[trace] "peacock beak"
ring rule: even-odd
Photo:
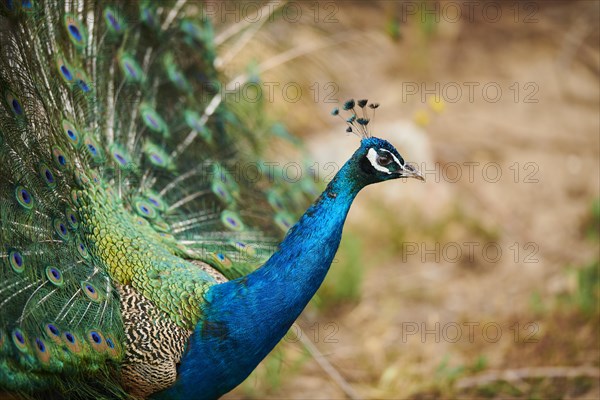
[[[402,173],[402,177],[407,178],[414,178],[422,181],[425,182],[426,180],[422,173],[416,168],[411,165],[407,163],[403,167]]]

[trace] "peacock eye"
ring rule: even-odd
[[[390,154],[385,153],[381,155],[381,154],[378,155],[376,160],[378,164],[382,166],[386,166],[390,164],[392,162],[392,158]]]

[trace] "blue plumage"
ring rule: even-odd
[[[196,327],[190,339],[188,350],[182,359],[178,379],[172,388],[156,396],[160,398],[216,398],[232,389],[244,380],[283,337],[308,303],[324,280],[340,243],[344,223],[352,202],[360,190],[367,185],[381,181],[403,177],[414,177],[422,179],[420,174],[404,162],[400,155],[389,142],[376,138],[366,138],[361,141],[361,146],[335,176],[321,195],[290,230],[279,248],[263,266],[246,276],[210,288],[206,295],[206,302],[203,307],[205,317]],[[388,152],[403,162],[399,164],[393,161],[381,167],[393,172],[376,169],[367,158],[370,150],[384,155]]]
[[[351,114],[348,129],[362,139],[359,148],[295,225],[296,220],[316,193],[312,182],[306,177],[293,186],[274,178],[272,170],[258,180],[236,172],[237,165],[262,165],[262,149],[276,136],[298,144],[281,126],[269,123],[255,104],[238,104],[221,97],[218,89],[231,78],[216,68],[216,45],[210,23],[201,18],[198,5],[192,2],[93,2],[84,0],[72,2],[10,2],[0,7],[0,219],[0,392],[45,398],[215,398],[237,386],[279,342],[322,283],[340,243],[344,222],[355,195],[368,184],[404,177],[422,178],[386,140],[369,137],[367,100],[347,101],[342,108]],[[363,109],[358,117],[354,107]]]

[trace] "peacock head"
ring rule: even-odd
[[[354,154],[352,158],[358,167],[358,172],[367,185],[368,184],[400,178],[414,178],[422,181],[426,181],[420,171],[405,161],[393,145],[387,141],[376,137],[369,137],[361,139],[361,146]]]
[[[352,133],[361,138],[361,146],[353,155],[351,162],[355,169],[360,182],[365,185],[398,178],[413,178],[426,181],[421,172],[405,161],[393,145],[385,140],[371,136],[368,127],[369,123],[374,116],[379,104],[375,103],[368,104],[367,99],[355,101],[351,99],[344,103],[343,110],[349,112],[350,117],[344,120],[348,125],[346,132]],[[332,115],[341,117],[339,107],[332,110]],[[372,116],[368,116],[371,109]],[[361,115],[356,114],[358,109]]]

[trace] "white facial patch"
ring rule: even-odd
[[[378,156],[377,152],[374,148],[370,148],[367,153],[367,157],[371,164],[376,170],[387,173],[387,174],[391,174],[391,173],[388,168],[386,168],[382,166],[377,163],[377,156]]]

